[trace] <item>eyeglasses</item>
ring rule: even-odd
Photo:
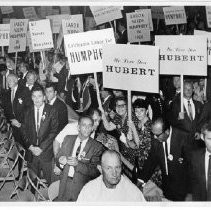
[[[127,105],[125,104],[120,104],[115,106],[117,107],[115,108],[123,108]]]

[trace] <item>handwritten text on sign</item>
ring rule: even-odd
[[[28,23],[28,19],[11,19],[10,22],[10,36],[9,47],[8,51],[9,53],[14,52],[18,52],[25,51],[26,45],[26,36]]]
[[[203,36],[194,36],[188,35],[184,36],[178,35],[170,36],[172,35],[166,36],[155,36],[155,45],[160,47],[160,74],[178,75],[182,74],[187,75],[194,75],[203,76],[207,75],[207,37]]]
[[[113,21],[113,20],[122,18],[121,7],[119,6],[91,6],[90,8],[95,20],[96,24],[99,25],[108,22]]]
[[[2,14],[8,14],[13,13],[13,7],[11,6],[1,6],[1,10]]]
[[[77,15],[72,15],[71,14],[70,19],[64,19],[62,20],[62,24],[63,34],[66,35],[64,34],[69,34],[83,32],[83,18],[81,14]]]
[[[207,24],[208,28],[211,28],[211,6],[206,6],[206,10]]]
[[[49,19],[46,19],[42,20],[29,22],[29,28],[32,42],[32,46],[33,50],[41,50],[55,47],[53,45],[52,33],[51,30],[50,23]]]
[[[185,11],[184,7],[165,7],[163,8],[165,20],[166,25],[182,24],[187,23],[187,20]]]
[[[9,42],[10,28],[10,24],[0,24],[0,46],[9,46]]]
[[[153,31],[153,25],[152,18],[151,9],[141,9],[139,10],[135,10],[135,12],[145,12],[145,10],[147,14],[148,12],[148,20],[150,31]]]
[[[126,45],[122,45],[103,45],[103,86],[109,88],[128,90],[158,93],[159,85],[159,77],[158,79],[159,73],[159,48],[154,46]]]
[[[148,13],[146,12],[135,12],[131,13],[128,13],[126,14],[127,18],[127,25],[128,41],[132,43],[133,42],[143,42],[150,41],[150,33],[149,24]]]
[[[70,70],[72,75],[73,74],[81,74],[97,72],[102,72],[102,45],[105,44],[114,44],[115,40],[114,36],[113,29],[109,28],[110,29],[99,30],[73,34],[64,35],[64,40],[66,52],[66,56],[68,57],[69,65],[71,66]]]
[[[198,30],[194,30],[194,35],[202,35],[207,37],[207,43],[208,45],[207,44],[208,58],[208,65],[211,65],[211,33],[206,31]]]

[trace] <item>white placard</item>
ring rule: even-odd
[[[179,35],[170,36],[161,35],[163,36],[155,36],[155,45],[160,47],[160,74],[175,75],[186,75],[207,76],[207,40],[206,36],[197,36],[187,35],[183,36]]]
[[[35,50],[41,50],[55,47],[53,45],[52,33],[50,24],[50,20],[49,19],[46,19],[42,20],[29,22],[29,29],[32,41],[32,49]]]
[[[148,14],[148,18],[150,31],[153,31],[153,25],[152,18],[151,9],[141,9],[139,10],[135,10],[135,12],[141,12],[146,11]]]
[[[128,42],[132,43],[135,42],[143,42],[150,41],[150,33],[148,17],[148,13],[146,12],[134,12],[132,13],[128,13],[126,14],[127,20],[127,28],[128,38]]]
[[[122,18],[121,7],[119,6],[90,6],[91,11],[94,17],[96,24],[99,25],[108,22],[113,21],[113,20]]]
[[[152,6],[151,8],[152,18],[155,19],[164,19],[163,7],[159,6]]]
[[[102,72],[102,45],[105,44],[114,44],[115,42],[114,34],[113,29],[109,28],[109,29],[98,30],[94,31],[90,31],[81,33],[64,35],[64,42],[66,51],[66,55],[68,58],[71,74],[81,74],[97,72]]]
[[[208,58],[208,65],[211,65],[211,32],[204,31],[200,30],[194,30],[194,35],[202,35],[207,37],[207,42],[208,44],[207,43]]]
[[[4,14],[8,14],[13,13],[13,7],[11,6],[1,6],[1,13]]]
[[[85,17],[85,31],[91,31],[96,29],[96,23],[93,17]]]
[[[206,12],[207,24],[208,28],[211,28],[211,6],[206,6]]]
[[[80,15],[72,15],[71,14],[70,19],[63,19],[62,21],[62,25],[63,33],[64,35],[69,34],[82,32],[84,31],[83,28],[83,18],[82,14],[78,14]]]
[[[37,20],[38,18],[34,7],[25,7],[27,8],[23,8],[24,17],[27,19],[31,20],[34,21],[32,20]]]
[[[103,87],[118,89],[137,91],[156,93],[160,92],[159,91],[159,49],[158,47],[143,45],[123,45],[119,44],[115,45],[103,45]]]
[[[10,22],[10,36],[9,47],[8,51],[9,53],[16,52],[20,52],[25,51],[26,47],[26,36],[28,24],[28,19],[11,19]]]
[[[0,24],[0,46],[9,46],[10,32],[10,24]]]
[[[29,51],[32,52],[38,52],[41,50],[33,50],[32,45],[31,36],[29,31],[27,31],[26,38],[26,46],[30,47],[29,48]]]
[[[183,24],[187,23],[187,20],[185,11],[184,6],[180,6],[176,7],[175,6],[173,7],[164,7],[163,10],[164,14],[165,22],[166,25]]]
[[[68,14],[64,14],[60,15],[56,15],[48,16],[45,17],[51,20],[52,20],[52,29],[53,33],[59,33],[62,21],[62,19],[69,19],[70,17],[70,15]]]
[[[71,14],[71,11],[69,6],[60,6],[61,15],[62,14]]]

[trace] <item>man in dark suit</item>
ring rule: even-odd
[[[40,177],[41,175],[41,170],[43,171],[43,175],[49,185],[51,182],[52,165],[53,151],[53,141],[57,134],[58,124],[58,114],[54,108],[43,101],[45,100],[44,89],[40,86],[35,86],[32,90],[32,99],[34,104],[26,111],[24,119],[24,123],[22,125],[22,131],[24,136],[24,140],[28,150],[28,157],[29,167],[33,169],[36,174]]]
[[[19,82],[18,80],[19,85],[25,86],[26,82],[26,77],[29,69],[29,65],[27,63],[23,62],[22,61],[19,65],[19,69],[20,75]]]
[[[60,182],[58,182],[59,186],[58,201],[76,201],[79,193],[84,185],[89,181],[95,178],[100,175],[96,165],[100,164],[100,157],[104,150],[104,148],[102,144],[96,141],[90,137],[93,127],[93,121],[91,117],[87,116],[82,116],[78,122],[78,127],[79,135],[69,135],[65,137],[61,147],[56,157],[58,167],[63,168],[61,175]]]
[[[164,196],[169,200],[176,201],[184,201],[186,197],[188,191],[188,187],[187,183],[188,175],[187,171],[188,167],[188,151],[186,145],[188,135],[184,132],[179,130],[176,128],[167,126],[165,121],[161,117],[152,122],[152,132],[154,135],[154,139],[152,139],[151,151],[150,151],[148,159],[144,163],[142,170],[140,171],[139,178],[146,182],[150,179],[156,167],[160,166],[162,173],[162,188]]]
[[[47,99],[50,105],[51,105],[57,110],[58,114],[58,134],[68,123],[68,113],[66,104],[57,97],[57,93],[56,86],[54,83],[47,83],[45,89]]]
[[[123,17],[122,19],[118,19],[117,22],[117,26],[118,34],[115,34],[115,35],[117,38],[116,43],[121,44],[127,44],[128,40],[127,32],[126,27],[126,21]]]
[[[13,129],[13,134],[16,141],[20,143],[24,146],[22,139],[21,130],[20,132],[21,123],[23,122],[24,116],[24,111],[26,108],[26,98],[23,87],[19,85],[18,84],[18,76],[14,74],[9,74],[7,77],[7,82],[10,89],[3,95],[2,102],[5,113],[5,115],[8,121],[12,123],[11,124]]]
[[[193,152],[191,156],[190,168],[189,172],[190,176],[190,193],[188,197],[189,202],[190,201],[211,201],[211,121],[208,125],[208,123],[202,126],[202,133],[203,137],[206,147],[198,149]]]
[[[202,109],[202,104],[199,102],[192,99],[193,91],[193,86],[191,82],[187,81],[185,82],[184,83],[184,98],[183,96],[184,102],[184,112],[181,112],[181,102],[180,97],[176,97],[178,98],[172,102],[172,107],[168,114],[168,120],[170,124],[174,127],[178,128],[180,130],[187,132],[189,135],[189,145],[190,149],[193,149],[196,145],[195,134],[197,131],[197,125]]]

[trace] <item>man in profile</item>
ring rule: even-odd
[[[121,162],[121,158],[119,153],[113,150],[108,150],[103,153],[101,160],[101,165],[97,167],[101,171],[101,176],[100,176],[86,184],[81,191],[78,197],[78,202],[140,202],[145,201],[144,197],[141,191],[127,178],[121,174],[122,169]]]

